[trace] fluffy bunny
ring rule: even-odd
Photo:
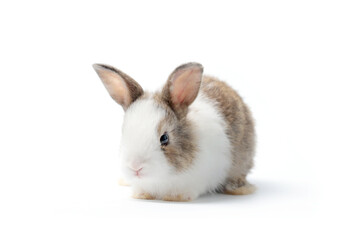
[[[225,83],[209,76],[203,76],[203,66],[197,63],[188,63],[180,66],[173,71],[161,91],[153,93],[144,92],[141,86],[129,76],[112,66],[100,64],[93,64],[94,68],[112,98],[123,107],[125,112],[122,131],[121,147],[122,169],[125,179],[133,186],[133,197],[143,199],[156,199],[172,201],[190,201],[207,192],[218,192],[237,195],[253,193],[254,187],[246,181],[246,177],[253,165],[255,141],[254,125],[250,111],[236,92]]]

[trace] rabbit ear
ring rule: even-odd
[[[186,115],[188,106],[194,101],[197,96],[199,91],[202,78],[203,68],[201,64],[195,63],[188,63],[182,65],[175,69],[169,77],[167,82],[165,86],[162,91],[162,97],[165,102],[171,107],[178,116],[178,117],[182,117]]]
[[[122,106],[125,111],[130,105],[134,101],[143,94],[143,90],[141,86],[137,82],[127,75],[119,70],[111,66],[102,64],[94,64],[93,67],[99,76],[110,95],[116,102]]]

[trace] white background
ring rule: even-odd
[[[0,1],[0,239],[194,239],[212,237],[219,239],[318,239],[332,236],[338,239],[359,239],[359,180],[360,157],[359,152],[360,10],[358,1],[122,1]],[[207,74],[218,76],[239,91],[252,110],[257,123],[258,141],[256,165],[249,179],[259,188],[255,194],[248,196],[215,195],[202,197],[192,203],[174,203],[131,199],[131,188],[118,186],[119,166],[117,157],[123,111],[108,95],[91,66],[95,62],[111,64],[127,73],[149,90],[159,89],[175,67],[190,60],[202,63]]]

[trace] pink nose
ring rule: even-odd
[[[133,170],[135,171],[135,175],[137,176],[140,176],[140,171],[144,168],[141,168],[137,170]]]

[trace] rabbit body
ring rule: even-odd
[[[202,65],[194,63],[179,66],[170,76],[167,82],[161,91],[154,93],[147,93],[133,80],[128,76],[115,68],[105,65],[93,65],[110,94],[125,110],[122,133],[121,148],[122,168],[125,178],[133,186],[133,194],[134,198],[167,200],[174,201],[187,201],[195,199],[200,195],[209,192],[221,192],[229,194],[248,194],[254,191],[254,187],[246,181],[246,177],[253,165],[255,141],[254,125],[250,111],[236,92],[225,83],[215,78],[202,75]]]

